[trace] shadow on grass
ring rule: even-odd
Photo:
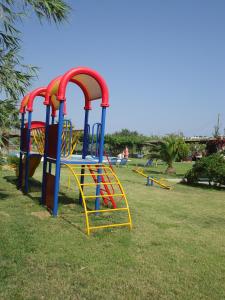
[[[180,185],[192,187],[199,188],[206,190],[210,190],[225,191],[225,187],[223,187],[212,185],[207,184],[203,183],[192,183],[192,184],[184,182],[179,182],[181,183],[177,183]]]
[[[41,194],[42,189],[42,185],[41,182],[33,178],[30,178],[29,181],[29,192],[24,196],[27,196],[32,200],[39,203],[40,201],[40,195],[34,196],[33,197],[32,193],[37,193],[37,192]],[[78,204],[78,200],[77,197],[71,198],[73,197],[67,196],[69,195],[63,192],[59,192],[59,203],[67,205],[73,203]],[[17,187],[18,181],[17,177],[15,176],[5,176],[4,179],[8,182]]]
[[[0,191],[0,200],[8,200],[10,195],[7,193],[3,191]]]
[[[25,194],[24,195],[31,199],[34,203],[40,204],[40,202],[42,186],[41,182],[33,178],[32,177],[29,181],[29,193]],[[73,204],[78,207],[81,207],[79,203],[79,196],[75,194],[74,193],[73,197],[68,195],[68,193],[64,193],[62,190],[60,193],[59,191],[59,196],[58,200],[60,205],[68,205]],[[69,219],[69,216],[66,215],[66,213],[62,215],[57,216],[60,218],[64,221],[78,230],[84,235],[86,236],[84,228],[76,224]],[[5,176],[4,179],[9,183],[13,185],[17,188],[18,180],[16,176]],[[0,200],[6,200],[10,198],[10,192],[8,195],[7,190],[0,189]],[[31,195],[36,192],[38,192],[37,196]],[[73,211],[74,215],[77,213],[75,209]]]
[[[32,178],[30,179],[29,180],[29,192],[26,194],[21,190],[22,193],[24,193],[24,195],[28,197],[32,200],[37,203],[39,203],[40,199],[40,197],[38,196],[33,196],[29,193],[41,192],[41,183],[37,180]],[[8,182],[15,186],[17,189],[18,185],[18,178],[14,176],[5,176],[4,179]]]
[[[29,181],[29,188],[30,192],[37,192],[41,191],[41,182],[33,178],[30,178]],[[6,181],[17,187],[18,183],[18,178],[15,176],[6,176],[4,177],[3,177]]]
[[[4,176],[3,179],[4,179],[8,182],[15,186],[17,186],[18,180],[19,179],[15,176]]]
[[[77,202],[79,202],[77,197],[72,197],[68,196],[68,194],[61,192],[59,192],[59,198],[58,196],[59,203],[66,205],[70,204],[74,204],[79,205],[79,203]]]
[[[75,224],[70,220],[68,219],[66,215],[60,215],[59,218],[63,220],[63,221],[67,223],[71,226],[78,230],[86,237],[87,237],[86,232],[85,234],[85,229],[80,227],[79,225]]]

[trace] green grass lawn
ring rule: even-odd
[[[36,173],[29,196],[25,196],[15,188],[15,177],[13,171],[1,171],[0,180],[0,299],[225,299],[225,190],[215,190],[206,186],[202,188],[177,184],[171,192],[157,187],[146,187],[144,178],[132,172],[132,167],[141,162],[133,160],[129,166],[116,169],[126,191],[130,206],[133,222],[133,231],[126,228],[99,230],[93,233],[89,237],[84,233],[85,225],[81,207],[76,204],[78,193],[76,189],[70,191],[65,187],[67,180],[67,171],[63,169],[62,174],[62,185],[60,197],[59,218],[54,218],[46,215],[46,209],[39,206],[41,169]],[[147,173],[162,177],[161,171],[165,170],[165,166],[160,166],[156,168],[148,168]],[[189,168],[190,164],[176,164],[179,177]]]
[[[191,162],[183,162],[185,163],[174,162],[173,165],[176,170],[176,174],[173,175],[169,175],[165,174],[165,171],[167,167],[166,163],[162,162],[159,162],[156,168],[155,163],[153,166],[145,168],[145,172],[150,175],[157,177],[166,177],[164,178],[171,177],[182,178],[185,173],[192,167],[193,163]],[[131,158],[131,160],[128,165],[128,167],[140,167],[144,166],[147,161],[146,159],[139,159]]]

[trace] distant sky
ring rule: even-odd
[[[147,135],[154,134],[158,135],[181,131],[186,135],[210,135],[216,122],[217,114],[221,114],[222,127],[225,128],[225,0],[138,0],[69,0],[69,4],[73,7],[69,22],[59,26],[51,25],[45,22],[41,25],[37,19],[32,16],[20,26],[23,36],[23,55],[26,63],[34,64],[40,67],[39,79],[34,82],[33,88],[48,84],[51,79],[65,72],[72,67],[81,66],[87,66],[96,70],[104,77],[108,85],[110,93],[110,106],[107,117],[107,132],[114,132],[126,127]],[[83,97],[78,87],[70,85],[68,91],[69,117],[77,127],[81,128],[83,124]],[[35,105],[35,119],[43,119],[44,113],[43,105],[37,101]],[[93,109],[91,119],[92,123],[99,120],[98,109]]]

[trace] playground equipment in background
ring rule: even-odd
[[[143,169],[141,168],[135,168],[137,169],[133,169],[133,173],[134,172],[146,178],[147,178],[147,182],[146,185],[150,186],[154,185],[152,184],[154,183],[158,185],[162,188],[169,190],[170,190],[173,188],[169,185],[168,185],[164,179],[157,180],[150,176],[144,173]]]
[[[122,186],[111,166],[103,165],[105,123],[106,117],[106,108],[109,107],[109,98],[107,85],[104,80],[97,72],[85,67],[80,67],[71,69],[62,76],[57,77],[51,81],[47,88],[37,95],[45,96],[46,115],[43,146],[43,136],[40,129],[33,130],[33,140],[37,143],[38,155],[43,157],[42,195],[40,203],[45,205],[52,212],[53,216],[57,216],[58,210],[58,198],[60,179],[60,172],[61,166],[66,166],[71,173],[79,189],[80,194],[79,201],[84,207],[87,232],[89,235],[92,230],[103,228],[108,228],[122,226],[132,227],[130,212],[127,199]],[[78,159],[72,155],[77,143],[79,134],[74,134],[74,140],[77,142],[73,142],[73,134],[72,125],[70,121],[64,119],[66,112],[66,90],[69,82],[77,84],[84,93],[85,101],[84,112],[85,110],[83,143],[82,154],[82,158]],[[22,115],[21,122],[21,156],[26,156],[25,171],[25,191],[28,191],[29,160],[31,156],[30,148],[31,132],[32,107],[34,99],[33,93],[31,97],[29,93],[27,98],[23,99],[20,111]],[[127,214],[127,221],[119,223],[117,222],[95,225],[90,224],[91,217],[97,214],[113,212],[122,212]],[[89,113],[91,109],[91,102],[101,98],[102,115],[101,113],[101,122],[93,124],[92,128],[91,141],[90,137]],[[27,105],[28,117],[28,124],[26,129],[24,125],[24,117],[26,105]],[[52,175],[52,164],[55,164],[54,173]],[[55,124],[55,118],[58,112],[58,122]],[[22,182],[22,173],[20,172],[19,182]],[[25,151],[23,151],[23,144],[26,140]],[[52,116],[50,124],[50,108],[52,111]],[[88,152],[91,152],[91,158],[88,157]],[[107,208],[101,209],[101,205],[106,206]],[[113,216],[111,219],[107,218],[107,221],[114,220]]]

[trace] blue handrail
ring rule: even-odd
[[[92,127],[92,131],[91,148],[91,155],[94,159],[94,157],[98,157],[99,155],[99,149],[101,137],[101,130],[102,124],[100,123],[94,123]],[[96,142],[95,139],[95,135],[96,137]],[[94,147],[95,145],[95,149]]]

